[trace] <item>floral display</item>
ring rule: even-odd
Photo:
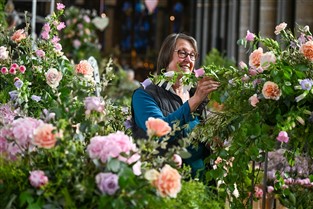
[[[218,66],[213,64],[203,66],[190,73],[185,73],[170,71],[165,72],[160,75],[149,78],[149,82],[153,82],[159,85],[167,84],[166,89],[170,88],[179,77],[186,91],[196,86],[196,81],[204,76],[211,77],[221,83],[220,87],[210,95],[209,110],[207,120],[193,131],[193,137],[209,143],[214,153],[209,157],[217,163],[213,166],[213,170],[207,171],[208,180],[217,180],[222,191],[227,187],[228,195],[236,193],[237,195],[230,195],[230,208],[236,208],[249,207],[253,201],[268,196],[267,185],[275,189],[271,191],[286,207],[295,206],[294,195],[284,181],[291,175],[288,169],[275,175],[276,180],[268,180],[267,173],[263,174],[267,167],[267,154],[283,147],[286,151],[285,156],[290,167],[296,164],[296,156],[313,156],[312,143],[312,105],[313,99],[312,78],[313,74],[312,51],[312,35],[308,27],[297,26],[295,34],[288,28],[286,23],[280,23],[273,33],[277,36],[277,40],[256,35],[248,30],[245,38],[239,40],[238,44],[248,47],[249,57],[248,63],[241,61],[238,68]],[[311,177],[312,173],[308,172],[305,178]],[[228,164],[231,159],[232,167]],[[222,163],[216,159],[223,159]]]
[[[75,61],[65,55],[61,33],[67,29],[68,24],[62,20],[67,8],[62,4],[57,2],[57,11],[47,18],[40,35],[35,41],[28,34],[28,22],[25,29],[15,30],[7,30],[1,26],[0,45],[0,163],[0,205],[4,208],[160,208],[166,205],[170,208],[178,208],[183,204],[209,205],[219,208],[218,200],[213,200],[213,196],[207,197],[208,193],[203,183],[191,180],[183,182],[188,176],[189,168],[182,165],[181,153],[185,151],[179,147],[172,147],[165,156],[158,155],[160,149],[165,149],[168,136],[172,130],[168,124],[152,117],[147,122],[149,133],[149,140],[133,140],[128,129],[124,126],[130,115],[128,104],[117,106],[108,95],[96,95],[96,86],[104,90],[114,77],[112,60],[107,58],[103,68],[100,83],[96,83],[93,75],[94,69],[87,57]],[[198,198],[207,199],[207,204],[187,196],[193,194],[186,191],[195,187],[204,194]],[[145,176],[152,170],[157,174],[153,181]],[[160,136],[165,140],[159,141]]]

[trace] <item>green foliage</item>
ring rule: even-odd
[[[227,68],[231,66],[235,66],[235,62],[227,57],[222,55],[217,49],[213,48],[211,50],[206,56],[202,64],[203,66],[214,65],[221,67],[223,67]]]
[[[205,185],[201,182],[194,180],[190,180],[192,181],[184,181],[182,186],[182,190],[178,195],[176,199],[171,199],[167,198],[165,201],[167,206],[167,208],[172,209],[176,208],[189,209],[203,209],[220,209],[224,208],[225,204],[225,199],[219,198],[217,194],[217,192]]]

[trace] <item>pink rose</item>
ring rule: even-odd
[[[262,93],[265,99],[268,99],[279,100],[280,97],[282,93],[277,84],[273,82],[269,81],[267,81],[263,86]]]
[[[37,147],[47,148],[45,149],[53,148],[55,145],[57,141],[57,137],[61,136],[57,133],[54,133],[55,129],[56,129],[53,125],[49,124],[43,124],[36,129],[35,129],[32,142],[33,144],[39,146]]]
[[[84,76],[88,77],[92,77],[93,75],[94,70],[90,63],[86,60],[81,60],[83,61],[79,61],[81,62],[75,66],[75,72],[78,74],[82,74]]]
[[[59,85],[60,80],[61,82],[62,76],[63,76],[61,72],[60,73],[57,69],[53,68],[50,68],[45,74],[46,80],[48,85],[52,88],[57,88]]]
[[[300,47],[300,51],[305,57],[311,61],[313,61],[313,41],[308,41]]]
[[[86,97],[84,101],[85,109],[86,109],[85,114],[88,115],[94,110],[95,111],[100,112],[100,113],[104,111],[105,105],[104,100],[100,97],[93,96],[91,97]]]
[[[87,152],[90,158],[93,159],[99,159],[101,155],[103,147],[104,147],[105,143],[105,138],[101,136],[96,136],[92,138],[91,137],[89,145],[87,147]]]
[[[250,104],[254,107],[256,107],[256,105],[259,101],[258,96],[257,98],[257,94],[255,94],[249,98],[249,100]]]
[[[36,50],[35,54],[36,52],[36,56],[41,57],[39,58],[45,57],[45,52],[44,51],[39,49],[40,50]]]
[[[11,37],[11,40],[18,43],[24,39],[26,39],[26,35],[24,29],[20,29],[16,31],[15,31]]]
[[[167,134],[171,131],[171,127],[169,126],[167,122],[163,121],[162,119],[149,117],[145,124],[147,128],[147,133],[149,137],[155,136],[160,137],[161,137]]]
[[[258,199],[262,198],[263,194],[263,189],[258,186],[255,186],[254,188],[255,194],[254,192],[254,196]]]
[[[288,134],[286,131],[280,131],[279,134],[276,139],[281,142],[288,143],[289,139]]]
[[[26,148],[29,144],[31,141],[33,134],[34,130],[38,127],[44,123],[40,120],[35,119],[33,118],[27,117],[25,118],[20,118],[14,121],[13,121],[11,129],[16,143],[20,146],[24,148]]]
[[[35,171],[30,172],[29,180],[31,185],[36,188],[39,188],[47,184],[48,182],[48,178],[43,171],[39,170],[35,170]]]
[[[284,22],[282,23],[281,23],[275,27],[275,32],[273,32],[277,35],[281,33],[280,32],[286,28],[287,24]]]
[[[276,58],[273,52],[269,51],[271,52],[267,52],[261,55],[260,62],[260,66],[264,69],[262,70],[266,70],[269,67],[271,63],[275,63],[276,62]]]
[[[250,42],[254,41],[255,36],[256,35],[252,33],[248,30],[247,29],[246,40],[248,41],[252,41]]]
[[[249,59],[249,64],[251,67],[255,67],[256,68],[260,66],[260,60],[263,53],[263,49],[260,47],[256,50],[255,50],[250,54]]]

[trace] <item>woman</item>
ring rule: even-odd
[[[181,132],[176,134],[174,138],[169,140],[169,145],[177,145],[178,140],[187,136],[190,131],[199,123],[199,117],[192,113],[200,113],[205,105],[209,93],[215,90],[219,87],[219,83],[208,77],[205,77],[198,81],[195,91],[185,92],[183,89],[182,83],[177,79],[176,83],[172,86],[170,90],[165,90],[166,84],[160,87],[157,85],[151,84],[145,88],[141,87],[135,91],[132,97],[133,131],[134,138],[147,138],[145,122],[147,121],[149,117],[159,118],[167,122],[172,126],[175,122],[180,121],[180,125],[187,128],[183,128]],[[194,68],[195,62],[198,56],[197,49],[197,41],[192,37],[182,33],[177,34],[170,34],[164,41],[160,50],[157,62],[157,72],[161,74],[161,70],[182,72],[192,72]],[[196,177],[198,171],[205,169],[204,159],[209,153],[204,144],[200,144],[196,149],[191,146],[187,148],[191,155],[191,157],[182,161],[192,168],[192,177]]]

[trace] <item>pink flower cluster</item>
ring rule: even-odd
[[[26,69],[27,68],[23,65],[20,65],[20,66],[16,63],[12,63],[10,67],[9,68],[5,67],[6,66],[1,67],[1,73],[4,74],[8,74],[15,75],[19,72],[23,74],[25,73]]]
[[[120,131],[115,132],[117,133],[112,133],[106,136],[96,136],[92,138],[91,137],[90,143],[87,147],[87,151],[89,155],[90,158],[95,159],[100,159],[103,164],[107,162],[109,158],[117,158],[122,161],[130,164],[138,160],[140,157],[137,153],[136,154],[137,150],[136,144],[133,143],[131,138]],[[127,156],[129,157],[125,157],[125,153]]]
[[[15,160],[18,154],[22,153],[25,151],[34,151],[35,146],[48,149],[54,147],[56,143],[58,137],[62,135],[55,131],[57,129],[50,124],[47,124],[40,120],[29,117],[19,118],[8,123],[3,127],[0,128],[0,154],[7,157],[8,159]]]

